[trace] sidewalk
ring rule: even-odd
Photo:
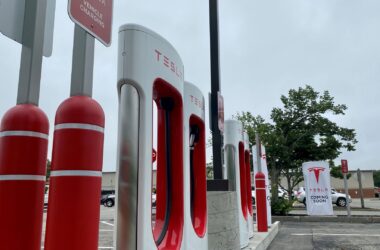
[[[380,223],[380,198],[372,198],[370,199],[365,199],[364,202],[365,208],[361,208],[361,204],[360,199],[353,199],[350,207],[351,209],[351,217],[347,217],[347,211],[345,207],[338,207],[335,205],[333,205],[334,216],[308,216],[305,206],[301,203],[295,202],[293,210],[291,210],[287,216],[273,216],[271,219],[286,222],[284,221],[299,222],[331,222],[354,223]]]
[[[269,229],[268,227],[268,232],[263,233],[257,232],[257,227],[255,223],[254,226],[254,234],[253,238],[251,238],[248,246],[242,249],[245,250],[264,250],[268,248],[268,247],[276,236],[279,230],[280,221],[275,221]]]

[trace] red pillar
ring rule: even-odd
[[[102,172],[104,129],[104,114],[102,108],[95,100],[85,96],[74,96],[63,102],[58,109],[56,114],[51,171],[48,210],[45,243],[45,250],[98,250],[98,239],[100,208],[101,178]]]
[[[30,104],[22,104],[14,107],[7,112],[2,119],[0,131],[0,249],[25,250],[40,250],[41,246],[42,220],[43,218],[44,194],[46,169],[49,123],[47,117],[38,107]]]
[[[257,224],[258,232],[267,232],[268,230],[267,216],[266,197],[265,176],[262,172],[258,172],[255,176],[255,182],[256,198],[256,202]]]

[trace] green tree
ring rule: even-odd
[[[380,187],[380,171],[374,171],[373,175],[374,181],[375,188],[376,187]]]
[[[289,90],[288,96],[281,95],[282,107],[273,108],[271,112],[271,123],[267,123],[259,116],[254,117],[250,112],[238,113],[235,117],[241,121],[249,134],[250,142],[254,143],[254,137],[251,137],[257,129],[261,137],[263,144],[266,146],[268,167],[270,174],[272,186],[272,195],[276,201],[280,174],[286,178],[289,195],[295,186],[303,180],[301,166],[304,161],[330,160],[334,160],[341,154],[341,150],[353,151],[357,142],[354,129],[345,128],[339,126],[329,118],[338,115],[345,115],[346,105],[334,103],[334,99],[327,90],[321,94],[313,89],[312,87],[307,85],[303,88],[293,89]]]
[[[47,158],[46,165],[46,180],[48,181],[50,177],[51,169],[51,161],[48,159]]]
[[[212,161],[207,163],[206,164],[206,178],[209,180],[213,179],[213,165]]]

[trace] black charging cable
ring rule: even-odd
[[[171,212],[172,201],[171,196],[172,183],[171,174],[171,164],[172,166],[171,157],[171,147],[170,124],[170,113],[173,109],[174,103],[173,99],[169,97],[164,98],[160,99],[160,105],[163,110],[165,110],[165,127],[166,161],[166,178],[167,182],[166,187],[166,207],[165,211],[164,224],[159,236],[156,241],[156,245],[160,245],[165,237],[167,232],[170,220]]]
[[[190,144],[189,142],[190,150],[190,193],[191,205],[190,203],[191,214],[191,218],[193,218],[194,203],[195,197],[195,190],[194,192],[195,184],[194,164],[194,151],[196,143],[199,141],[200,133],[199,127],[196,125],[192,125],[190,129]]]

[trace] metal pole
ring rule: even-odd
[[[81,95],[92,97],[93,78],[94,56],[94,48],[95,38],[87,32],[82,28],[76,24],[74,34],[74,41],[73,52],[72,67],[71,84],[70,95],[73,96]]]
[[[349,198],[348,190],[347,175],[346,173],[343,173],[344,181],[344,185],[346,198],[346,202],[347,216],[350,217],[351,215],[350,205]]]
[[[256,144],[256,150],[257,160],[258,172],[262,172],[261,161],[261,145],[260,138],[258,133],[255,134]]]
[[[223,179],[222,160],[222,150],[223,142],[222,135],[219,129],[218,124],[218,92],[220,92],[220,81],[219,58],[219,46],[218,23],[218,0],[209,0],[209,13],[210,35],[210,52],[211,74],[211,104],[210,102],[211,110],[211,125],[212,135],[213,157],[213,163],[214,179]]]
[[[23,29],[22,44],[21,62],[20,66],[19,81],[17,100],[17,104],[33,104],[38,106],[39,98],[41,74],[44,37],[44,33],[46,13],[47,0],[27,0],[25,3],[25,9]]]
[[[363,194],[362,186],[361,171],[362,170],[358,169],[357,172],[359,186],[359,190],[361,202],[361,208],[365,208]]]

